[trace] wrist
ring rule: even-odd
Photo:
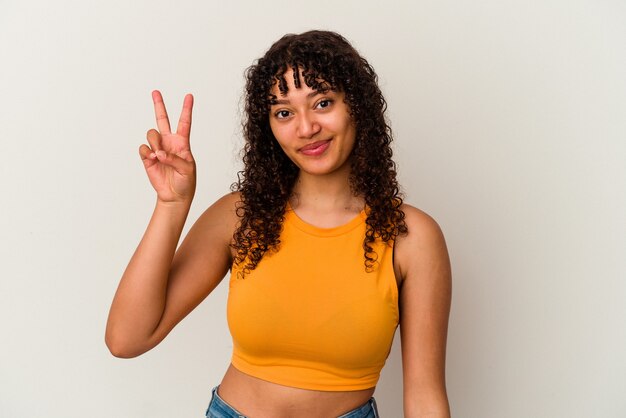
[[[165,201],[157,198],[155,211],[170,213],[172,215],[182,215],[186,216],[190,209],[192,203],[192,199],[176,201]]]

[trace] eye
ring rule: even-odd
[[[287,118],[290,114],[290,112],[286,110],[280,110],[275,113],[275,117],[278,119],[282,119]]]
[[[317,105],[317,107],[322,108],[326,108],[331,105],[332,101],[333,100],[327,99],[322,99]]]

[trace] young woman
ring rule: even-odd
[[[180,246],[176,249],[195,191],[195,165],[189,144],[193,97],[187,94],[176,132],[172,132],[161,93],[153,92],[158,130],[150,130],[139,152],[149,178],[157,194],[157,204],[147,230],[123,275],[112,304],[106,331],[106,342],[114,356],[135,357],[153,348],[230,273],[227,317],[234,343],[231,363],[219,386],[215,387],[206,417],[287,418],[378,417],[373,393],[399,324],[401,333],[404,386],[404,417],[450,417],[445,385],[445,351],[451,291],[450,265],[444,238],[437,223],[425,213],[401,201],[390,147],[391,133],[384,116],[386,106],[373,69],[342,36],[332,32],[313,31],[281,38],[247,71],[244,167],[232,192],[218,200],[199,217]]]

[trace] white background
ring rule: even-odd
[[[389,105],[400,177],[409,202],[431,214],[444,229],[453,263],[454,287],[446,373],[453,416],[483,418],[626,417],[626,194],[626,2],[615,0],[567,0],[413,1],[219,2],[203,1],[33,1],[0,0],[0,246],[0,417],[201,417],[228,364],[232,346],[225,319],[226,281],[157,348],[137,359],[121,360],[110,356],[103,342],[106,315],[118,281],[147,224],[155,200],[136,150],[154,124],[150,90],[161,88],[172,118],[177,120],[185,92],[196,95],[192,145],[199,168],[198,190],[189,223],[228,189],[238,168],[243,71],[284,33],[319,28],[336,30],[346,36],[376,69]],[[375,395],[384,418],[402,417],[401,363],[398,336]]]

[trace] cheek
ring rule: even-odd
[[[287,136],[285,134],[284,129],[276,128],[271,129],[275,139],[282,151],[291,159],[292,159],[290,156],[291,148],[287,139],[286,140]]]
[[[283,131],[280,129],[272,129],[272,134],[273,132],[274,137],[282,149],[285,150],[285,148],[287,144],[285,140],[285,136]]]
[[[349,139],[349,141],[353,147],[356,141],[356,128],[353,122],[351,120],[346,130],[346,135]]]
[[[279,143],[280,144],[281,143],[281,139],[283,136],[281,131],[280,126],[274,123],[270,122],[269,127],[270,125],[270,129],[274,137]]]

